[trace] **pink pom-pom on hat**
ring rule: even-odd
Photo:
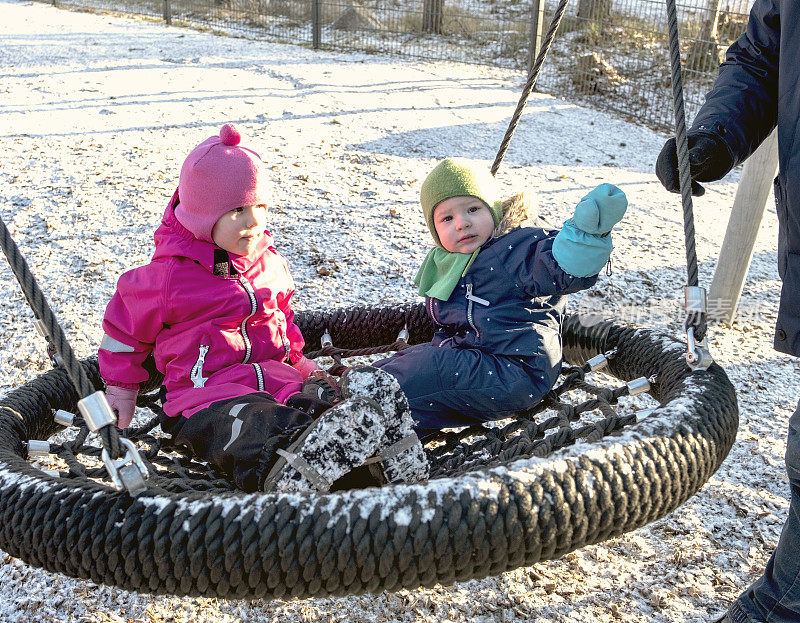
[[[229,146],[235,146],[239,144],[241,140],[241,135],[237,129],[231,124],[226,124],[222,126],[219,137],[224,145]]]
[[[180,174],[178,190],[179,203],[175,208],[175,216],[182,225],[200,240],[213,243],[212,232],[214,225],[221,216],[235,208],[252,205],[267,204],[270,190],[263,162],[257,153],[240,145],[242,134],[231,124],[224,124],[217,136],[211,136],[195,148],[184,161]]]

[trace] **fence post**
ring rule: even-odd
[[[545,0],[532,0],[532,9],[530,31],[530,39],[528,59],[528,72],[533,67],[542,43],[542,37],[544,18]]]
[[[713,320],[732,323],[752,257],[755,241],[764,213],[767,199],[778,164],[777,147],[777,132],[773,131],[747,160],[744,165],[720,253],[718,262],[708,296],[709,314]]]
[[[163,0],[163,18],[167,26],[171,25],[171,9],[170,0]]]
[[[313,49],[319,49],[321,44],[321,28],[320,5],[320,0],[312,0],[311,8],[312,8],[311,16],[312,20],[312,45]]]
[[[427,33],[434,34],[443,34],[443,16],[444,0],[423,0],[423,15],[422,30]]]

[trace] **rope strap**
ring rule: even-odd
[[[387,449],[382,450],[378,458],[381,462],[391,459],[395,457],[419,443],[419,439],[415,432],[412,433],[391,445]]]
[[[491,170],[492,175],[496,174],[507,150],[528,99],[535,86],[543,64],[564,14],[568,0],[560,0],[553,17],[550,26],[539,51],[535,62],[532,66],[526,83],[524,87],[516,108],[513,114],[494,161]]]
[[[301,456],[277,447],[276,453],[285,459],[288,465],[292,467],[308,480],[309,480],[316,489],[323,493],[329,491],[331,484]]]

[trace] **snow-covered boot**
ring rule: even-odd
[[[365,364],[348,369],[342,377],[341,392],[346,399],[353,399],[357,397],[370,398],[376,401],[386,415],[386,434],[379,452],[383,474],[388,482],[394,484],[406,483],[411,484],[425,481],[429,478],[430,467],[422,445],[413,429],[413,420],[411,416],[408,400],[395,377],[384,371]]]
[[[334,482],[380,452],[385,439],[387,419],[378,403],[370,398],[358,397],[341,402],[325,412],[307,428],[287,449],[277,449],[279,457],[262,485],[263,490],[269,492],[327,492]]]

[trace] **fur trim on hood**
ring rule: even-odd
[[[495,228],[492,238],[497,238],[522,227],[538,227],[546,229],[556,229],[540,218],[538,207],[534,202],[529,193],[519,193],[503,201],[502,207],[504,214],[503,218],[499,224]]]

